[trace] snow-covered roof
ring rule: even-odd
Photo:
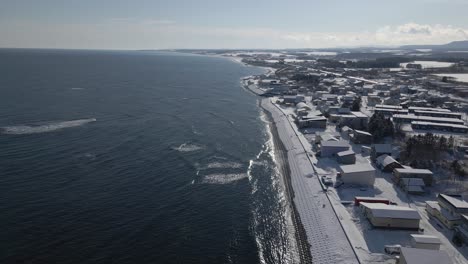
[[[355,155],[355,152],[352,150],[347,150],[345,151],[339,152],[338,151],[337,156],[341,157],[351,155]]]
[[[388,218],[409,219],[422,219],[417,210],[407,207],[397,206],[380,203],[369,203],[361,202],[360,204],[367,208],[371,210],[374,217]]]
[[[430,170],[424,169],[406,168],[396,168],[395,171],[401,174],[424,174],[431,175],[433,174]]]
[[[368,116],[361,112],[356,111],[352,111],[354,112],[351,112],[354,116],[362,118],[367,118]]]
[[[439,196],[441,196],[443,198],[453,206],[456,208],[463,209],[468,209],[468,202],[446,195],[442,194],[439,194]]]
[[[435,236],[428,235],[412,234],[411,233],[411,237],[416,243],[433,244],[441,244],[441,242],[439,238]]]
[[[303,102],[299,102],[296,106],[297,109],[306,109],[311,110],[311,107],[307,105],[307,104]]]
[[[350,146],[348,142],[344,140],[340,140],[338,141],[322,141],[321,143],[321,147],[347,147],[349,148]]]
[[[365,163],[361,163],[363,164],[344,165],[342,165],[341,164],[340,169],[344,174],[348,173],[363,172],[370,172],[375,171],[375,168],[370,165],[371,164]]]
[[[357,130],[354,130],[355,133],[369,136],[372,136],[372,134],[369,134],[371,133],[365,131],[359,130],[355,129]]]
[[[453,264],[448,254],[444,251],[424,249],[401,247],[401,258],[405,258],[405,263],[410,264]]]
[[[384,167],[388,166],[388,165],[396,162],[397,163],[398,163],[394,158],[386,154],[385,154],[378,157],[377,156],[376,162]]]

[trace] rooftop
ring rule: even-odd
[[[444,251],[424,249],[401,247],[401,258],[404,258],[407,264],[453,264],[448,254]]]
[[[349,148],[350,146],[348,142],[344,140],[340,140],[338,141],[322,141],[321,144],[322,147],[347,147]]]
[[[443,194],[439,194],[439,196],[446,200],[449,203],[453,206],[460,209],[468,209],[468,202],[465,201],[448,195]]]
[[[441,242],[439,238],[435,236],[428,235],[412,234],[411,233],[411,237],[416,243],[433,244],[441,244]]]
[[[341,171],[346,174],[346,173],[365,172],[370,172],[375,171],[375,168],[371,166],[371,165],[367,163],[362,163],[364,164],[343,165],[341,165],[340,168]]]
[[[389,205],[382,203],[369,203],[361,202],[361,205],[371,210],[374,217],[392,218],[399,219],[422,219],[417,210],[407,207]]]
[[[407,168],[397,168],[393,170],[399,172],[397,173],[408,174],[425,174],[432,175],[433,173],[429,170],[425,169]]]

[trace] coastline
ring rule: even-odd
[[[291,208],[291,217],[294,225],[295,237],[299,253],[299,258],[301,263],[312,263],[312,257],[309,250],[310,246],[308,242],[305,230],[303,226],[296,207],[294,203],[294,191],[291,185],[290,169],[287,154],[287,150],[284,145],[279,136],[276,124],[271,112],[264,108],[261,100],[259,101],[259,105],[266,115],[269,124],[269,128],[271,133],[274,146],[274,152],[277,159],[277,165],[279,169],[283,183],[284,189],[287,199],[287,201]]]

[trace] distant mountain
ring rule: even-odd
[[[454,41],[447,44],[437,45],[408,45],[400,46],[400,49],[408,50],[425,49],[430,49],[440,51],[468,51],[468,40],[463,40],[465,41]]]

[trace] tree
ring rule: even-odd
[[[353,102],[351,107],[351,111],[360,111],[361,105],[361,97],[359,96],[355,98]]]
[[[380,139],[387,136],[393,136],[394,132],[394,127],[393,123],[389,118],[385,118],[383,114],[381,113],[374,113],[374,115],[370,118],[368,126],[368,131],[373,135],[374,139]]]

